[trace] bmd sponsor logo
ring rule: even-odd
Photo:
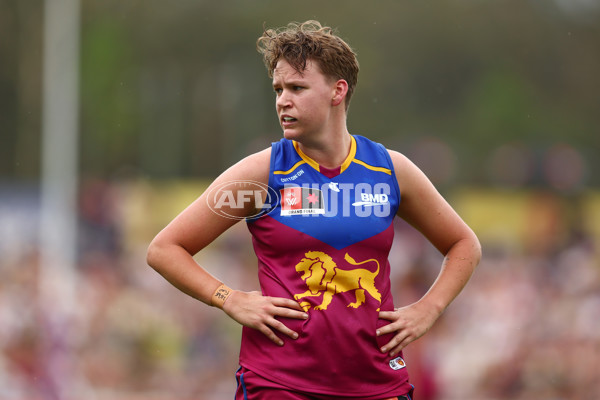
[[[352,203],[353,206],[369,206],[384,205],[390,202],[388,200],[388,195],[383,193],[381,194],[364,193],[360,193],[361,201]]]

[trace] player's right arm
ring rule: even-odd
[[[212,189],[233,181],[252,181],[268,185],[270,157],[270,148],[247,157],[231,167],[218,177],[203,194],[168,224],[150,243],[147,254],[147,263],[178,289],[192,297],[209,305],[213,305],[212,296],[222,283],[203,268],[192,257],[207,246],[238,221],[256,213],[254,202],[245,202],[243,207],[237,208],[233,207],[223,211],[236,218],[227,218],[217,214],[209,206],[209,194]],[[215,303],[233,319],[243,325],[257,329],[277,344],[283,345],[283,341],[274,332],[278,331],[292,338],[296,338],[297,334],[275,318],[282,317],[303,319],[307,316],[297,302],[291,299],[262,296],[260,292],[245,292],[234,289],[223,304]],[[237,199],[236,186],[232,185],[227,188],[232,190],[232,198]]]

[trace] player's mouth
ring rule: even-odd
[[[298,119],[285,115],[281,117],[281,123],[283,127],[289,126],[298,121],[296,120]]]

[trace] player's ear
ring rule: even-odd
[[[343,103],[345,98],[348,91],[348,85],[347,81],[343,79],[340,79],[335,82],[334,91],[334,95],[332,99],[332,104],[333,106],[337,106]]]

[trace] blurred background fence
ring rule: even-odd
[[[361,68],[358,87],[350,106],[349,128],[413,158],[479,235],[485,255],[471,282],[430,333],[407,348],[406,357],[419,400],[473,399],[600,399],[600,141],[600,2],[595,0],[447,1],[415,2],[304,1],[299,3],[183,0],[172,1],[0,0],[0,399],[230,399],[234,389],[240,328],[225,316],[177,292],[145,264],[145,249],[151,239],[169,220],[202,193],[208,182],[232,163],[280,138],[270,83],[254,44],[262,29],[313,18],[336,28],[358,53]],[[416,300],[433,281],[442,258],[418,234],[399,220],[391,256],[396,306]],[[196,258],[234,288],[256,289],[256,263],[246,228],[241,222]],[[69,6],[74,13],[58,13],[58,28],[75,30],[58,37],[57,47],[72,42],[74,73],[48,72],[54,50],[49,50],[48,9]],[[48,140],[48,111],[67,105],[62,94],[73,93],[73,137],[52,153],[47,147],[61,139]],[[59,265],[48,261],[48,250],[68,242],[73,256]],[[69,229],[53,225],[52,210],[62,210],[73,218],[73,240],[68,240]],[[43,208],[51,188],[69,202],[61,208]],[[72,158],[71,175],[48,176],[48,170]],[[48,96],[49,86],[65,78],[72,86],[58,85],[56,97]]]

